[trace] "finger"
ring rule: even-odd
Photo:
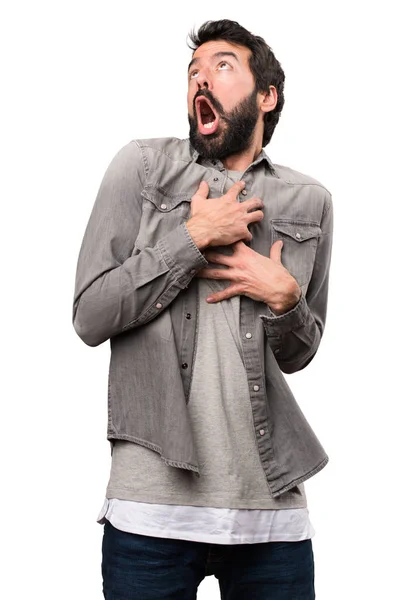
[[[283,245],[283,241],[282,240],[278,240],[271,246],[270,253],[270,259],[274,262],[279,264],[283,264],[281,262],[281,253]]]
[[[242,180],[239,181],[234,183],[225,195],[227,197],[232,200],[236,201],[237,199],[238,194],[243,190],[245,186],[245,182]]]
[[[227,276],[226,269],[215,269],[205,268],[200,270],[197,274],[199,276],[203,278],[210,279],[222,279],[231,280],[232,278],[231,273],[229,277]]]
[[[207,302],[209,303],[213,303],[228,299],[236,295],[240,295],[240,288],[236,285],[230,285],[230,286],[226,288],[220,292],[211,295],[206,298]]]
[[[233,253],[237,253],[243,250],[244,249],[246,249],[246,251],[250,250],[248,246],[242,241],[244,240],[238,240],[238,241],[233,244],[232,243]],[[227,258],[231,258],[233,257],[229,257]]]
[[[260,209],[264,207],[264,203],[260,198],[256,197],[249,199],[241,203],[243,208],[247,211],[249,211],[255,209]]]
[[[206,181],[202,180],[200,184],[198,189],[195,195],[199,195],[206,199],[208,196],[209,191],[209,187]]]
[[[232,256],[222,254],[215,252],[209,251],[205,251],[204,255],[207,261],[212,263],[225,265],[229,266],[235,261],[232,261]]]
[[[264,218],[264,212],[260,210],[257,210],[246,214],[248,215],[247,216],[247,224],[260,221]]]

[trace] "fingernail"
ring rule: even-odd
[[[206,300],[208,302],[212,302],[214,299],[212,296],[211,297],[207,297]]]

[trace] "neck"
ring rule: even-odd
[[[225,168],[224,169],[244,172],[252,163],[262,150],[262,143],[263,127],[256,127],[251,144],[247,149],[237,154],[233,154],[221,160]]]
[[[261,146],[256,149],[252,148],[242,153],[235,155],[231,155],[222,160],[225,169],[235,171],[239,171],[244,172],[252,163],[261,151]]]

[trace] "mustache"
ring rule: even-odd
[[[210,101],[212,105],[217,111],[220,117],[227,121],[230,120],[226,117],[225,112],[221,104],[213,95],[207,88],[203,89],[200,89],[195,95],[193,99],[193,112],[196,116],[196,109],[195,102],[198,97],[205,97]]]

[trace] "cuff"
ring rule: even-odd
[[[309,317],[310,313],[305,297],[302,292],[299,302],[291,310],[281,315],[275,315],[268,306],[267,309],[267,314],[263,315],[259,315],[269,336],[278,336],[290,332],[303,326]]]
[[[183,223],[158,242],[159,249],[165,262],[166,262],[171,271],[183,285],[187,284],[198,270],[208,265],[208,262],[195,244],[186,226],[186,223]]]

